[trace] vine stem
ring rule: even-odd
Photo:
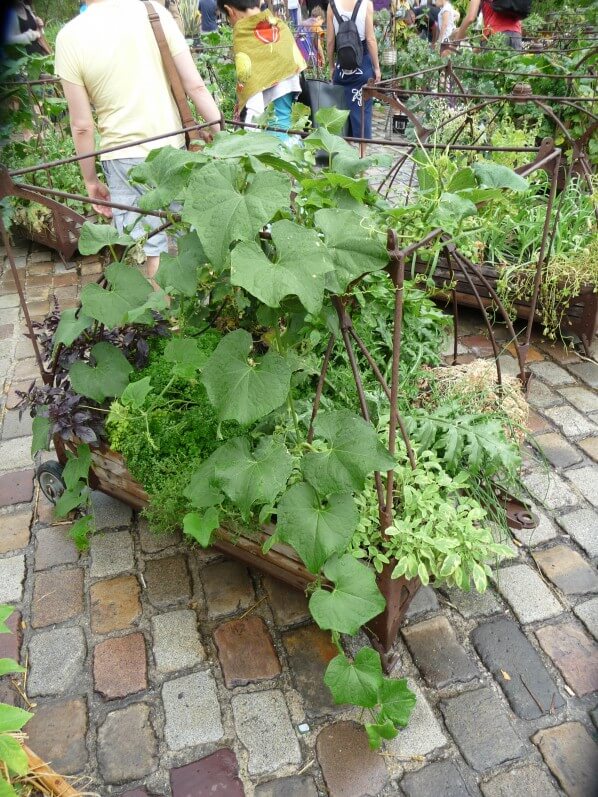
[[[291,417],[292,417],[295,433],[297,443],[300,441],[300,431],[298,417],[295,408],[290,387],[287,397],[287,404]],[[283,353],[283,348],[278,327],[275,327],[275,337],[278,353],[282,355]]]

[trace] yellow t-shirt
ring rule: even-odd
[[[87,10],[66,24],[57,35],[55,53],[55,72],[62,79],[85,88],[96,113],[102,149],[180,129],[181,119],[170,90],[159,50],[144,3],[139,0],[98,0],[89,5]],[[185,144],[184,135],[180,135],[126,148],[101,156],[103,160],[137,157],[145,158],[151,150],[167,145],[182,148]],[[172,16],[156,2],[152,4],[159,16],[173,58],[188,47]]]

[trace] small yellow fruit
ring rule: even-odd
[[[244,83],[248,81],[251,75],[252,69],[252,63],[250,57],[244,53],[238,53],[235,58],[235,64],[237,75],[238,83]]]

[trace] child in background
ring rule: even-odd
[[[261,13],[259,6],[260,0],[218,0],[218,6],[227,16],[233,28],[233,47],[237,77],[237,106],[235,115],[239,120],[250,123],[261,116],[268,107],[272,106],[273,113],[272,126],[287,130],[291,128],[292,103],[301,91],[300,74],[307,66],[295,42],[289,27],[268,10]],[[275,134],[286,141],[289,137],[284,134]]]
[[[324,55],[322,46],[322,42],[324,35],[323,25],[324,21],[324,10],[319,6],[314,6],[310,17],[299,24],[296,32],[295,39],[298,47],[308,66],[312,68],[320,68],[324,66]]]
[[[450,38],[456,28],[456,11],[449,0],[435,0],[435,5],[440,9],[438,17],[438,36],[437,41],[442,55],[450,53]]]

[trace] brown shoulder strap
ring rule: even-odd
[[[190,111],[185,92],[166,39],[159,15],[147,0],[143,0],[160,52],[165,71],[170,84],[172,94],[179,111],[183,127],[188,128],[196,123]],[[199,130],[191,130],[186,133],[187,146],[191,140],[197,140],[202,138]]]

